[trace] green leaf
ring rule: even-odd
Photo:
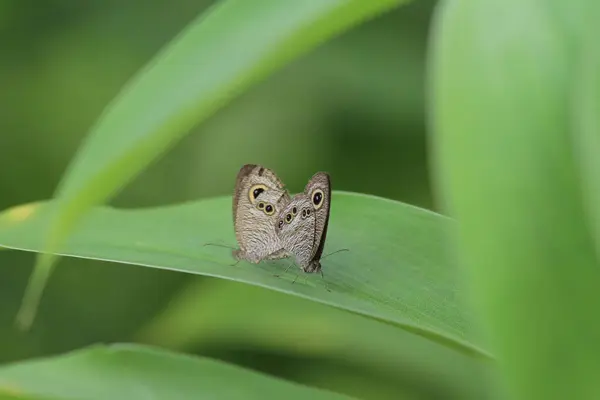
[[[597,25],[598,2],[573,1],[569,2],[513,1],[504,2],[484,1],[449,1],[439,10],[434,31],[432,70],[434,146],[442,196],[449,213],[458,219],[459,242],[475,304],[484,322],[493,352],[497,355],[513,399],[594,399],[600,397],[600,381],[596,378],[600,367],[600,323],[594,310],[600,309],[600,269],[584,206],[583,188],[589,183],[582,180],[573,140],[579,112],[571,101],[585,45],[597,47],[597,35],[582,42],[581,29]],[[598,69],[594,69],[594,80],[596,89]]]
[[[298,297],[226,280],[192,280],[191,284],[169,301],[169,305],[135,336],[137,341],[181,351],[214,352],[220,349],[245,348],[296,358],[300,361],[281,371],[292,380],[312,386],[327,388],[361,398],[368,392],[370,398],[398,398],[398,393],[407,392],[414,396],[410,398],[490,399],[492,394],[490,378],[493,364],[486,360],[479,360],[386,323],[346,312]],[[354,375],[339,366],[359,366],[363,380],[354,384],[345,384],[340,387],[333,377],[337,376],[356,382]],[[307,373],[303,360],[321,360],[320,373],[315,373],[316,365]],[[219,307],[206,307],[211,304],[219,304]]]
[[[578,69],[574,77],[575,81],[572,99],[576,132],[574,136],[575,142],[574,150],[580,165],[582,176],[585,183],[582,187],[584,198],[584,203],[590,223],[591,229],[595,239],[597,254],[600,258],[600,134],[600,72],[600,51],[597,45],[597,39],[600,32],[595,23],[584,24],[589,30],[582,41],[582,52]]]
[[[26,399],[79,399],[83,400],[183,399],[214,398],[241,399],[264,399],[267,392],[271,398],[315,399],[350,399],[345,396],[280,380],[252,371],[211,359],[186,356],[142,346],[126,345],[96,346],[63,355],[40,360],[27,361],[0,367],[0,389],[7,388],[11,393],[24,394]]]
[[[231,216],[231,197],[223,197],[179,205],[141,210],[118,210],[110,208],[97,208],[86,217],[67,243],[62,254],[150,266],[230,279],[296,295],[400,325],[404,328],[470,352],[481,353],[477,343],[469,337],[468,313],[464,309],[455,280],[457,269],[447,248],[450,221],[440,215],[393,201],[366,195],[333,192],[330,224],[325,254],[344,248],[350,249],[323,259],[324,281],[319,274],[304,274],[294,267],[280,277],[273,276],[283,273],[291,261],[263,262],[257,265],[245,263],[234,264],[230,249],[203,245],[207,243],[219,243],[230,246],[236,245]],[[55,209],[54,205],[34,205],[17,207],[0,214],[0,246],[26,250],[40,251]]]
[[[399,5],[403,0],[313,0],[293,2],[283,2],[279,0],[227,0],[220,2],[195,20],[134,78],[105,111],[90,133],[62,180],[57,193],[60,207],[44,248],[51,252],[58,250],[64,240],[87,209],[108,199],[190,131],[192,127],[203,121],[252,84],[288,62],[337,34],[363,21]],[[41,255],[31,278],[17,321],[24,327],[28,327],[33,320],[39,300],[54,261],[54,256]]]
[[[21,394],[4,393],[0,391],[0,400],[62,400],[54,397],[42,396],[33,396]]]

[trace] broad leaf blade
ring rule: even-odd
[[[242,399],[263,399],[267,392],[275,398],[303,399],[307,398],[326,399],[350,399],[345,396],[284,381],[215,360],[180,355],[147,347],[128,345],[98,346],[47,359],[28,361],[0,367],[0,387],[9,387],[12,391],[26,395],[28,399],[80,399],[85,400],[183,399],[213,398]]]
[[[590,222],[590,227],[594,236],[598,258],[600,258],[600,116],[600,51],[596,43],[600,31],[595,23],[585,24],[586,33],[582,42],[582,50],[578,69],[574,77],[574,88],[572,100],[574,116],[573,120],[576,130],[574,137],[574,151],[578,159],[584,184],[582,186],[586,211]]]
[[[170,301],[168,306],[135,336],[137,341],[181,351],[216,351],[220,349],[249,348],[288,357],[298,357],[299,362],[281,372],[295,381],[313,386],[315,381],[322,387],[359,397],[364,393],[370,393],[370,398],[398,398],[398,393],[409,392],[416,398],[441,398],[482,400],[496,398],[492,378],[494,363],[477,359],[392,325],[293,296],[248,285],[222,280],[192,280],[188,286]],[[370,377],[353,385],[339,386],[333,376],[347,376],[351,380],[354,375],[338,366],[357,366]],[[319,359],[323,362],[318,371],[325,371],[325,376],[315,372],[305,373],[306,365],[303,360]],[[208,306],[219,303],[219,307]]]
[[[292,2],[283,2],[279,0],[224,0],[194,21],[133,79],[105,111],[90,133],[61,182],[57,195],[60,200],[60,208],[44,248],[51,252],[58,250],[64,239],[89,207],[107,200],[176,142],[189,132],[191,128],[204,120],[253,83],[329,38],[367,19],[397,6],[403,0],[315,0]],[[18,318],[20,324],[26,328],[31,324],[44,286],[55,260],[52,256],[42,255],[38,260]]]
[[[577,31],[597,19],[598,14],[590,12],[596,2],[574,1],[569,2],[511,1],[502,3],[487,1],[448,1],[441,10],[435,32],[432,70],[433,86],[434,145],[442,195],[449,212],[458,219],[460,245],[473,295],[472,299],[486,325],[492,348],[500,362],[512,396],[518,399],[594,399],[600,397],[600,384],[596,376],[600,367],[600,324],[594,310],[600,309],[600,269],[583,204],[583,186],[573,144],[574,108],[570,103],[582,44]],[[587,23],[580,16],[594,15]]]
[[[447,248],[451,220],[434,213],[382,198],[334,191],[325,254],[343,248],[351,249],[328,257],[322,261],[327,287],[319,274],[305,274],[294,267],[278,278],[291,261],[266,262],[256,265],[244,263],[234,264],[230,249],[203,245],[207,243],[218,243],[232,246],[236,245],[231,218],[231,197],[223,197],[180,205],[141,210],[117,210],[109,208],[98,208],[85,217],[81,225],[69,239],[62,254],[136,264],[225,278],[293,294],[393,323],[470,352],[480,352],[476,342],[469,335],[468,314],[465,310],[455,280],[458,271]],[[53,204],[19,206],[0,215],[0,246],[37,251],[43,250],[44,233],[49,227],[54,210]],[[297,274],[302,274],[294,284]]]
[[[370,2],[347,0],[288,2],[284,3],[278,0],[259,0],[250,3],[244,0],[228,0],[221,2],[194,21],[133,79],[107,109],[91,132],[62,182],[58,193],[59,197],[76,202],[100,202],[124,184],[173,143],[247,87],[282,65],[338,33],[366,19],[400,4],[402,0],[375,0]]]

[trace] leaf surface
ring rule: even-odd
[[[70,238],[61,254],[120,262],[218,277],[247,283],[299,296],[399,325],[404,328],[471,353],[483,353],[476,340],[471,338],[468,317],[455,281],[458,273],[448,242],[452,221],[434,213],[393,201],[371,196],[334,191],[329,229],[324,255],[346,247],[349,251],[337,253],[323,259],[324,280],[319,274],[306,274],[294,266],[284,273],[292,261],[263,262],[256,265],[242,262],[236,265],[229,248],[205,245],[209,243],[236,246],[231,217],[231,197],[222,197],[166,207],[137,210],[119,210],[106,207],[94,208]],[[43,239],[55,210],[53,203],[37,203],[13,208],[0,214],[0,246],[24,250],[39,251],[43,249]]]
[[[285,381],[212,359],[186,356],[149,347],[132,345],[112,345],[108,346],[96,346],[49,358],[21,362],[0,367],[0,389],[17,398],[32,400],[49,400],[72,399],[90,400],[183,399],[212,398],[243,399],[263,399],[266,392],[276,398],[303,399],[307,398],[326,399],[351,399],[346,396]]]

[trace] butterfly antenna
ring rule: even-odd
[[[331,255],[341,252],[346,251],[351,251],[348,249],[341,249],[337,250],[333,252],[328,254],[321,258],[321,260],[325,259],[325,258],[330,256]]]
[[[236,248],[232,246],[222,244],[212,243],[207,243],[202,246],[213,246],[227,248],[231,249],[236,250]]]

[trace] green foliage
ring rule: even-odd
[[[97,206],[117,193],[191,130],[257,81],[336,34],[400,4],[402,0],[344,0],[298,2],[229,0],[218,4],[195,20],[131,81],[100,117],[62,180],[55,200],[13,207],[0,214],[0,247],[31,251],[41,254],[22,310],[21,323],[29,324],[56,254],[188,273],[218,279],[197,281],[133,335],[135,341],[176,350],[210,355],[217,348],[248,347],[260,352],[294,357],[299,373],[291,375],[274,368],[265,375],[205,357],[190,357],[137,346],[96,347],[44,360],[22,362],[0,367],[0,398],[45,399],[243,397],[274,393],[274,397],[443,398],[596,399],[600,394],[596,373],[600,368],[600,326],[593,314],[600,304],[596,291],[600,277],[600,182],[598,176],[600,145],[600,52],[597,45],[600,6],[591,1],[447,1],[440,4],[433,26],[430,54],[431,148],[442,205],[458,221],[382,198],[335,190],[326,253],[350,249],[323,259],[325,277],[301,274],[286,261],[234,264],[229,249],[205,243],[234,246],[230,197],[216,197],[173,206],[127,210]],[[489,353],[497,356],[501,381],[496,380],[496,365]],[[386,185],[399,186],[396,176],[385,179]]]
[[[600,255],[600,209],[598,205],[600,201],[600,159],[597,154],[600,149],[600,117],[598,113],[600,107],[600,51],[595,43],[597,39],[599,31],[595,24],[587,23],[585,31],[581,38],[579,61],[575,68],[573,87],[571,98],[574,125],[572,128],[575,133],[572,137],[573,143],[573,150],[581,172],[583,197],[584,205],[596,246],[597,255]],[[596,14],[590,11],[587,15],[590,21]]]
[[[273,0],[262,0],[250,3],[243,0],[229,0],[220,2],[195,20],[131,81],[110,105],[92,130],[60,184],[57,192],[60,208],[44,249],[55,251],[89,207],[107,200],[152,162],[188,133],[194,125],[200,123],[257,80],[324,41],[362,21],[400,4],[402,0],[334,0],[325,2],[318,0],[290,3]],[[19,324],[26,328],[32,323],[46,281],[55,259],[43,253],[39,258],[18,317]]]
[[[339,31],[393,6],[400,1],[374,1],[304,2],[295,6],[266,0],[261,7],[245,2],[228,1],[214,8],[208,16],[196,21],[133,80],[102,116],[66,174],[57,193],[57,200],[48,207],[26,206],[6,212],[6,246],[42,252],[19,319],[26,326],[30,322],[53,259],[48,251],[108,260],[134,263],[223,277],[289,292],[386,321],[474,355],[480,351],[466,339],[466,323],[451,275],[452,265],[443,262],[445,221],[440,217],[379,199],[349,195],[336,201],[340,214],[337,228],[332,224],[330,235],[340,234],[338,243],[351,248],[352,257],[345,260],[347,270],[331,271],[330,291],[325,290],[321,281],[293,284],[290,272],[283,279],[274,277],[285,265],[231,267],[229,253],[206,247],[199,251],[199,241],[212,241],[215,234],[233,243],[229,221],[230,200],[226,198],[164,209],[130,212],[100,209],[86,215],[83,226],[68,236],[89,207],[110,197],[152,161],[167,150],[193,126],[204,119],[252,82]],[[400,286],[396,286],[396,273],[403,271],[404,262],[408,268]],[[373,271],[373,251],[378,251],[380,269]],[[161,363],[179,378],[181,370],[174,366]],[[397,230],[389,221],[405,221],[408,225]],[[229,390],[228,381],[224,375],[219,388]],[[62,396],[45,387],[43,395]],[[93,387],[89,382],[85,396],[93,396]],[[42,369],[60,370],[60,366],[42,365]],[[405,230],[415,223],[421,232]],[[396,239],[403,236],[406,245],[398,246]],[[373,233],[368,233],[365,225],[373,225]],[[161,396],[160,389],[153,388],[151,393]],[[398,253],[406,257],[399,265]],[[426,292],[412,289],[415,284]],[[236,63],[231,63],[232,54],[236,56]],[[179,396],[187,396],[182,387]],[[87,358],[82,364],[93,364]],[[339,256],[341,266],[345,255]]]
[[[577,1],[561,2],[517,1],[505,3],[501,8],[495,1],[450,1],[441,8],[435,34],[432,66],[434,139],[443,199],[451,213],[459,220],[459,244],[470,282],[473,303],[477,305],[494,352],[498,356],[513,399],[594,399],[600,395],[597,373],[600,367],[600,324],[594,312],[600,305],[597,288],[600,281],[600,267],[588,218],[598,213],[598,179],[597,158],[599,150],[597,116],[599,95],[597,29],[588,29],[599,16],[597,2]]]
[[[266,393],[277,398],[304,399],[309,397],[319,399],[351,399],[346,396],[287,382],[210,359],[196,358],[139,346],[127,345],[98,346],[43,360],[28,361],[0,368],[0,390],[19,396],[25,394],[27,399],[67,399],[72,398],[101,400],[112,399],[117,400],[188,398],[264,399]]]
[[[467,313],[461,303],[455,280],[457,272],[447,251],[447,233],[451,224],[445,217],[400,203],[371,196],[334,192],[331,219],[325,255],[345,247],[351,251],[338,253],[323,259],[324,279],[318,274],[299,276],[295,265],[283,274],[291,261],[264,262],[257,265],[246,263],[234,264],[230,249],[205,245],[211,243],[232,246],[236,244],[231,223],[231,197],[223,197],[175,206],[139,210],[93,209],[60,252],[66,255],[121,262],[219,277],[269,288],[307,298],[389,322],[468,352],[482,352],[468,337]],[[30,204],[6,211],[0,215],[0,246],[25,250],[42,251],[45,237],[57,208],[52,204]]]
[[[461,398],[487,398],[486,380],[489,368],[474,340],[469,335],[468,313],[462,303],[455,280],[458,273],[447,250],[452,221],[437,214],[397,202],[375,197],[335,191],[326,253],[345,247],[351,251],[338,253],[324,259],[325,280],[318,274],[305,275],[294,266],[283,275],[290,261],[266,262],[256,265],[245,263],[234,264],[230,249],[203,245],[209,243],[233,245],[235,241],[232,226],[221,221],[231,221],[231,197],[223,197],[172,206],[135,210],[122,210],[106,207],[92,209],[66,243],[61,255],[112,261],[218,277],[301,297],[372,318],[368,321],[363,317],[320,311],[311,305],[302,305],[258,291],[214,285],[208,293],[201,288],[191,293],[202,293],[205,297],[198,307],[174,304],[138,335],[141,341],[177,349],[202,342],[202,336],[195,339],[176,339],[188,335],[206,335],[223,338],[230,332],[244,331],[244,341],[258,345],[265,344],[295,353],[302,347],[304,353],[327,354],[333,358],[351,360],[395,381],[399,379],[418,394],[454,394]],[[7,210],[0,215],[0,247],[40,252],[56,208],[53,203],[34,203]],[[421,365],[422,370],[399,374],[390,372],[403,370],[406,365]],[[236,304],[221,299],[235,299],[254,298],[252,304]],[[259,308],[257,317],[248,307]],[[221,304],[214,309],[207,304]]]
[[[330,372],[324,375],[314,368],[296,375],[303,382],[360,397],[397,398],[399,393],[411,394],[418,398],[436,398],[483,399],[490,398],[489,388],[492,363],[480,361],[443,343],[438,344],[425,337],[408,332],[393,325],[323,306],[315,302],[249,285],[218,280],[210,286],[201,281],[190,285],[170,302],[170,306],[159,314],[135,336],[138,341],[175,350],[207,352],[214,347],[238,346],[256,348],[262,351],[325,358],[337,364],[358,365],[357,375],[362,375],[363,379],[348,379],[341,388]],[[219,304],[219,307],[206,307],[207,304]],[[241,338],[237,333],[244,331]]]

